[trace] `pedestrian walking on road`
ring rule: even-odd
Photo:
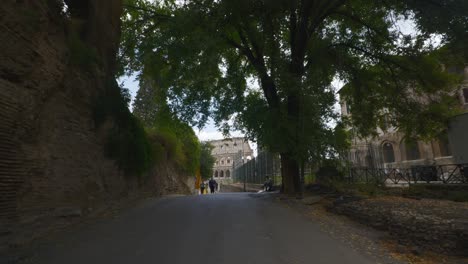
[[[200,185],[200,193],[203,194],[204,194],[204,192],[206,185],[205,187],[205,182],[202,182]]]
[[[215,188],[216,182],[212,177],[209,182],[210,193],[213,193],[211,194],[215,193]]]
[[[264,187],[264,191],[268,192],[271,191],[272,191],[273,186],[273,182],[268,175],[266,178],[266,180],[263,187]]]

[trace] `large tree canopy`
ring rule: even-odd
[[[450,97],[453,78],[441,71],[441,63],[433,53],[429,40],[437,34],[443,44],[454,46],[450,50],[467,56],[462,44],[466,37],[468,3],[464,0],[383,0],[379,1],[357,0],[239,0],[235,1],[211,0],[163,1],[128,0],[123,18],[123,34],[120,60],[127,71],[141,71],[155,79],[165,90],[170,107],[179,117],[201,127],[210,115],[221,128],[229,128],[230,124],[243,130],[261,144],[281,154],[284,186],[287,193],[299,190],[299,164],[312,155],[321,155],[330,149],[328,138],[334,134],[327,124],[337,117],[333,110],[336,92],[331,83],[336,77],[348,83],[345,94],[349,99],[353,112],[353,121],[363,134],[369,134],[385,118],[384,113],[392,113],[392,123],[410,133],[414,124],[419,124],[419,116],[432,117],[428,125],[418,126],[416,132],[431,135],[455,109],[443,106]],[[399,29],[399,20],[408,19],[415,23],[417,31],[406,36]],[[258,85],[248,85],[249,79],[257,81]],[[417,98],[422,94],[429,95],[422,100]]]

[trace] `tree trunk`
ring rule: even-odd
[[[293,159],[290,153],[281,153],[282,178],[283,184],[283,193],[290,195],[298,195],[300,192],[300,184],[299,163],[294,159]]]

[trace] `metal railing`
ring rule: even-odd
[[[350,168],[346,176],[346,180],[351,183],[371,183],[387,185],[395,184],[416,184],[420,183],[433,184],[468,184],[468,164],[449,164],[447,165],[415,166],[407,168],[378,168],[356,167]]]
[[[274,185],[281,184],[281,180],[280,165],[279,156],[271,153],[265,152],[261,152],[257,157],[240,164],[239,166],[234,167],[233,172],[233,178],[234,182],[240,183],[244,182],[249,183],[264,184],[266,177],[270,177],[273,181]],[[243,161],[238,161],[239,163]]]

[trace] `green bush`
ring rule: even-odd
[[[128,118],[124,123],[116,126],[111,130],[106,145],[107,154],[118,162],[119,166],[127,173],[134,173],[141,176],[151,166],[151,147],[142,126],[136,118],[129,113]]]
[[[166,149],[161,140],[160,136],[152,129],[146,129],[146,131],[151,148],[152,152],[152,158],[153,162],[157,163],[165,161],[167,158],[167,153]]]
[[[183,149],[183,144],[174,132],[165,127],[160,127],[157,131],[158,138],[160,141],[161,145],[165,148],[167,157],[170,160],[176,161],[178,163],[183,163],[185,160],[185,155]]]
[[[200,162],[200,174],[202,179],[208,179],[212,177],[213,173],[213,166],[215,162],[215,157],[212,156],[212,149],[215,147],[208,142],[203,142],[201,143]]]
[[[139,118],[129,111],[128,106],[130,99],[130,95],[127,90],[120,88],[114,79],[109,84],[106,90],[102,92],[95,102],[93,114],[96,127],[100,126],[109,120],[112,121],[113,126],[109,134],[106,145],[106,152],[108,156],[116,160],[120,167],[128,173],[134,173],[140,175],[146,171],[156,162],[169,162],[178,166],[181,172],[190,174],[194,174],[200,165],[200,144],[192,128],[187,124],[181,121],[166,108],[162,107],[156,108],[155,111],[160,111],[155,115],[156,119],[144,125]]]
[[[109,84],[104,92],[96,99],[94,110],[94,119],[96,127],[100,127],[106,120],[111,120],[113,124],[112,128],[109,132],[105,149],[108,156],[116,161],[120,168],[129,174],[141,175],[148,170],[151,165],[153,155],[151,145],[142,124],[128,109],[128,99],[117,84],[114,79]]]
[[[304,175],[304,182],[306,185],[315,183],[316,181],[316,177],[315,173],[311,173]]]
[[[191,127],[175,118],[165,118],[156,123],[153,127],[146,129],[149,136],[153,150],[153,155],[156,162],[162,161],[162,160],[174,162],[183,171],[187,173],[194,174],[199,166],[200,164],[200,144],[196,136]]]
[[[200,164],[201,147],[199,141],[191,127],[186,125],[189,129],[180,136],[182,136],[183,150],[186,158],[183,167],[187,173],[195,174],[196,170],[199,168]]]
[[[316,178],[317,182],[324,185],[328,185],[335,182],[339,182],[344,180],[343,175],[338,169],[335,165],[325,165],[320,167],[316,174]]]
[[[328,165],[320,167],[316,174],[317,182],[322,185],[327,187],[339,193],[351,195],[368,196],[375,196],[380,195],[385,193],[385,188],[381,186],[377,183],[351,183],[346,180],[341,170],[337,168],[337,166],[333,164],[328,164]]]

